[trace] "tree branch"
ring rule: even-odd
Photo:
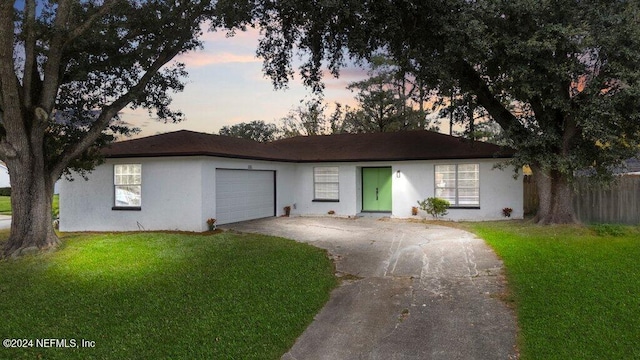
[[[86,32],[95,22],[97,20],[106,14],[115,7],[119,0],[108,0],[92,15],[83,23],[76,27],[69,33],[67,38],[63,46],[65,49],[72,42],[77,38]]]
[[[69,0],[59,0],[53,28],[53,35],[49,45],[49,51],[47,55],[47,61],[44,70],[44,84],[39,103],[47,113],[51,113],[55,104],[56,97],[60,81],[60,67],[64,51],[63,46],[65,44],[68,22],[71,10],[71,6]]]
[[[510,138],[517,139],[526,138],[529,133],[519,120],[495,97],[486,83],[471,64],[462,59],[458,61],[457,67],[460,71],[459,79],[461,86],[466,90],[470,91],[476,95],[479,104],[483,106],[492,117],[502,128],[505,132],[515,135]]]
[[[100,114],[90,127],[81,140],[66,147],[57,161],[50,166],[50,173],[54,181],[59,177],[72,161],[93,145],[117,114],[121,110],[130,103],[145,95],[145,89],[162,67],[187,48],[189,43],[193,36],[193,26],[198,26],[202,11],[197,9],[194,2],[184,2],[182,9],[175,9],[175,13],[181,17],[185,15],[190,16],[179,21],[187,27],[178,26],[174,31],[175,37],[161,50],[156,58],[136,84],[110,104],[103,107]],[[108,6],[114,6],[118,0],[109,2]],[[78,35],[83,31],[84,27],[80,26],[78,30]],[[199,7],[206,7],[207,2],[202,2]],[[97,15],[90,20],[95,22]]]
[[[118,113],[122,109],[141,95],[148,84],[163,66],[170,61],[183,50],[178,46],[163,51],[149,68],[136,85],[132,87],[129,91],[118,98],[111,104],[103,108],[99,116],[89,129],[84,138],[65,149],[61,158],[51,167],[52,171],[51,174],[56,179],[62,174],[64,170],[73,159],[79,156],[93,144],[107,127],[111,121]]]
[[[69,32],[69,20],[72,8],[69,0],[61,0],[58,4],[53,30],[53,36],[49,45],[49,51],[47,55],[47,61],[44,71],[44,82],[39,101],[40,106],[44,109],[47,114],[50,114],[54,107],[57,94],[60,83],[62,60],[65,50],[71,42],[88,30],[95,22],[99,18],[105,14],[117,4],[118,0],[112,0],[105,2],[99,10],[89,17],[89,19]]]
[[[13,53],[14,55],[14,24],[12,20],[0,21],[0,102],[2,106],[2,119],[4,127],[8,133],[18,136],[23,135],[22,113],[23,111],[21,104],[21,87],[15,75]],[[14,14],[13,2],[6,1],[1,3],[0,8],[0,19],[14,19]]]
[[[36,4],[35,0],[27,0],[25,3],[25,13],[23,23],[23,32],[25,35],[25,60],[23,78],[22,84],[23,88],[24,107],[31,108],[32,105],[33,77],[38,76],[36,64],[36,51],[35,53],[36,39],[35,26],[36,16],[35,12]]]

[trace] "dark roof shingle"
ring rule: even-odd
[[[496,145],[459,138],[439,133],[427,131],[408,131],[402,132],[351,134],[342,134],[305,137],[301,136],[272,142],[270,145],[284,151],[294,151],[298,161],[312,162],[327,161],[380,161],[454,159],[508,157],[513,153],[508,153]]]
[[[105,156],[111,158],[178,156],[214,156],[236,158],[293,162],[329,162],[374,161],[424,160],[447,159],[502,158],[510,157],[514,151],[492,144],[464,139],[429,131],[416,131],[385,133],[345,134],[310,136],[300,136],[267,143],[260,143],[249,140],[182,130],[174,132],[114,143],[102,151]]]
[[[175,156],[213,156],[256,159],[277,160],[280,156],[265,148],[263,144],[250,140],[183,130],[118,142],[112,144],[103,150],[103,155],[110,158],[152,157]]]

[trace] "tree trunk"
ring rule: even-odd
[[[55,248],[60,242],[53,228],[52,215],[52,206],[54,182],[39,161],[20,161],[16,159],[7,162],[10,172],[12,187],[11,201],[12,211],[11,231],[9,239],[5,244],[2,254],[6,256],[19,256],[26,253]],[[34,165],[39,163],[40,166]]]
[[[557,171],[553,170],[544,170],[538,167],[532,167],[533,175],[537,186],[539,202],[538,210],[534,221],[540,224],[568,224],[577,222],[574,214],[572,201],[573,197],[573,190],[567,178]]]

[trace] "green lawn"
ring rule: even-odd
[[[0,214],[5,215],[11,215],[11,206],[10,199],[12,199],[8,196],[0,196]]]
[[[224,233],[207,236],[161,233],[65,235],[61,249],[53,253],[0,262],[0,337],[22,339],[53,339],[75,339],[78,347],[83,339],[95,342],[95,348],[0,348],[0,358],[87,359],[166,358],[183,359],[277,359],[288,350],[328,299],[329,293],[336,285],[333,267],[325,252],[316,248],[285,239],[265,236]]]
[[[523,359],[640,359],[640,264],[640,228],[616,226],[598,226],[589,228],[576,226],[539,226],[523,222],[471,223],[472,229],[492,246],[504,261],[512,299],[515,304],[520,329],[519,345]]]
[[[10,199],[12,199],[8,196],[0,196],[0,214],[5,215],[11,215],[12,213]],[[54,194],[52,207],[55,214],[58,214],[59,204],[59,195],[55,195]]]

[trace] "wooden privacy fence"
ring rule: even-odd
[[[573,199],[573,204],[575,215],[581,222],[590,223],[617,223],[635,225],[640,225],[640,175],[626,175],[621,177],[609,187],[590,186],[586,180],[577,179],[576,184],[576,192]],[[524,214],[535,214],[538,204],[537,188],[532,176],[524,176]]]

